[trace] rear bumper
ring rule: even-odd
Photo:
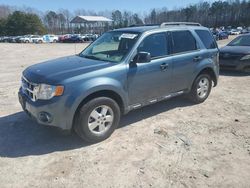
[[[55,98],[48,101],[37,101],[35,102],[33,101],[23,93],[21,89],[20,89],[18,93],[18,95],[19,101],[23,109],[31,118],[35,120],[40,124],[44,125],[57,127],[63,129],[63,130],[67,130],[71,129],[71,125],[67,125],[67,119],[69,118],[67,114],[66,109],[63,105],[63,99],[62,102],[60,98]]]

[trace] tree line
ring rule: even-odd
[[[6,18],[4,18],[0,19],[0,36],[3,35],[8,35],[12,36],[30,34],[42,34],[46,33],[46,29],[43,24],[41,20],[36,14],[30,13],[26,13],[19,11],[15,11]]]
[[[150,14],[145,17],[144,22],[150,24],[158,24],[164,22],[180,21],[191,22],[198,22],[205,26],[210,27],[230,26],[234,27],[241,26],[250,26],[250,1],[242,0],[244,1],[236,0],[230,0],[228,1],[216,1],[211,4],[207,2],[202,2],[197,4],[191,5],[187,7],[176,10],[171,10],[169,11],[165,8],[159,10],[153,9]]]
[[[198,22],[207,27],[211,27],[230,26],[234,27],[241,26],[250,26],[250,0],[233,0],[223,1],[219,0],[212,3],[206,2],[202,2],[182,8],[172,10],[168,10],[166,7],[161,9],[153,9],[143,14],[129,11],[122,11],[118,10],[110,11],[100,11],[102,12],[88,11],[83,9],[79,9],[73,12],[66,9],[62,9],[55,11],[40,12],[37,10],[30,8],[18,9],[4,5],[0,5],[0,35],[12,35],[35,34],[51,33],[58,34],[70,33],[75,32],[70,22],[75,16],[80,15],[105,16],[111,18],[113,21],[110,27],[106,27],[109,29],[125,27],[132,25],[153,24],[159,24],[163,22],[185,21],[186,22]]]

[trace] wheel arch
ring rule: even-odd
[[[213,84],[214,88],[216,86],[218,81],[217,78],[217,77],[214,71],[211,67],[205,67],[207,68],[203,68],[197,75],[195,79],[200,75],[206,73],[204,74],[208,74],[211,78],[213,82],[214,86]]]
[[[125,109],[125,103],[122,98],[122,96],[116,92],[112,90],[106,89],[102,90],[96,91],[86,96],[79,104],[76,109],[74,113],[73,120],[72,128],[73,127],[75,123],[76,116],[81,107],[85,104],[91,100],[95,98],[102,97],[107,97],[112,99],[117,103],[120,108],[121,114],[124,114],[126,110]]]

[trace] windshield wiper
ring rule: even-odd
[[[116,63],[118,62],[114,61],[107,59],[102,59],[97,57],[93,55],[84,55],[78,54],[78,56],[85,58],[96,60],[103,61],[109,63]]]
[[[95,56],[91,55],[82,55],[81,57],[87,58],[90,59],[99,60],[103,60]]]

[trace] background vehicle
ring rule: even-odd
[[[80,34],[73,34],[75,35],[71,35],[63,39],[62,42],[67,43],[78,43],[83,42],[83,39],[82,39]]]
[[[53,35],[47,34],[49,35],[44,35],[43,37],[43,41],[49,43],[55,43],[59,41],[58,36],[54,35]]]
[[[36,36],[32,38],[32,42],[35,43],[43,43],[44,41],[44,40],[43,36]]]
[[[203,103],[208,97],[212,87],[217,85],[217,81],[219,73],[218,54],[218,49],[216,43],[208,29],[196,23],[180,23],[164,23],[160,26],[155,26],[133,27],[120,29],[105,33],[78,55],[62,58],[31,66],[23,72],[22,82],[22,86],[19,91],[19,100],[24,110],[42,124],[59,127],[66,130],[74,129],[80,137],[89,142],[99,142],[109,137],[119,124],[120,116],[127,113],[132,110],[183,94],[187,94],[194,103]]]
[[[13,37],[9,37],[7,41],[11,43],[13,43],[17,42],[20,37],[18,36],[11,36]]]
[[[67,35],[62,35],[58,37],[59,42],[65,42],[63,41],[71,37],[72,34],[65,34]]]
[[[35,35],[31,37],[31,41],[34,43],[43,43],[44,41],[43,42],[43,37],[38,35]]]
[[[34,35],[24,35],[26,36],[22,36],[19,40],[21,41],[19,42],[26,43],[31,43],[32,41],[31,37]]]
[[[230,33],[232,34],[230,35],[239,35],[240,34],[240,30],[234,29],[232,29]]]
[[[217,35],[219,41],[220,40],[228,39],[229,35],[228,36],[227,32],[221,31],[223,32],[219,32]]]
[[[232,41],[226,46],[220,49],[220,67],[223,69],[230,69],[243,71],[248,72],[250,72],[250,34],[247,34],[239,36]]]
[[[241,34],[246,34],[250,32],[246,29],[243,29],[241,32]]]
[[[2,38],[2,42],[9,42],[9,41],[11,38],[11,36],[5,36]]]
[[[82,40],[85,41],[95,41],[98,37],[98,35],[94,34],[83,34],[85,35],[81,35]]]

